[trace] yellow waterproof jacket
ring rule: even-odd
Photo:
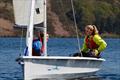
[[[97,34],[95,34],[92,39],[93,39],[94,43],[97,43],[95,44],[99,47],[95,48],[97,49],[99,53],[105,49],[107,45],[107,43]],[[86,36],[84,40],[84,42],[81,50],[84,52],[87,52],[91,49],[89,48],[88,48],[86,40],[87,36]]]

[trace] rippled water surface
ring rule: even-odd
[[[0,80],[23,80],[22,73],[23,72],[20,65],[16,63],[15,59],[20,55],[21,52],[22,54],[25,47],[25,39],[15,38],[0,38]],[[69,80],[120,80],[120,48],[120,39],[105,39],[108,45],[107,49],[102,53],[102,57],[106,59],[106,60],[102,65],[102,69],[93,76],[81,78],[73,79],[69,79]],[[76,39],[72,38],[50,38],[48,44],[48,55],[52,55],[67,56],[72,53],[76,52],[78,49],[76,41],[77,41]],[[80,39],[80,45],[82,44],[83,40],[84,39]],[[63,78],[59,79],[58,78],[57,80],[68,80],[68,79],[61,79]],[[57,79],[55,79],[52,79],[53,80],[56,80]],[[49,79],[47,80],[52,80],[51,79]]]

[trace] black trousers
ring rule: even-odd
[[[82,57],[91,57],[100,58],[100,55],[97,56],[93,55],[91,51],[87,53],[80,51],[82,52],[71,54],[70,56],[76,57],[77,56],[81,56],[82,54]],[[99,54],[100,54],[100,53],[99,52]]]

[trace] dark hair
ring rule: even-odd
[[[44,35],[41,31],[40,33],[40,37],[43,38],[44,36]]]

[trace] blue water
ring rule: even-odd
[[[22,54],[25,47],[25,39],[15,38],[0,38],[0,80],[23,80],[22,74],[22,70],[21,67],[15,60],[19,55],[21,52]],[[102,67],[100,71],[99,71],[93,76],[85,78],[71,79],[69,80],[120,80],[120,48],[120,39],[105,39],[108,45],[107,49],[102,53],[102,57],[106,59],[106,61],[102,64],[101,68]],[[50,38],[48,44],[48,55],[52,55],[67,56],[70,54],[78,51],[77,43],[75,42],[78,41],[74,38]],[[80,45],[82,45],[83,39],[80,39]]]

